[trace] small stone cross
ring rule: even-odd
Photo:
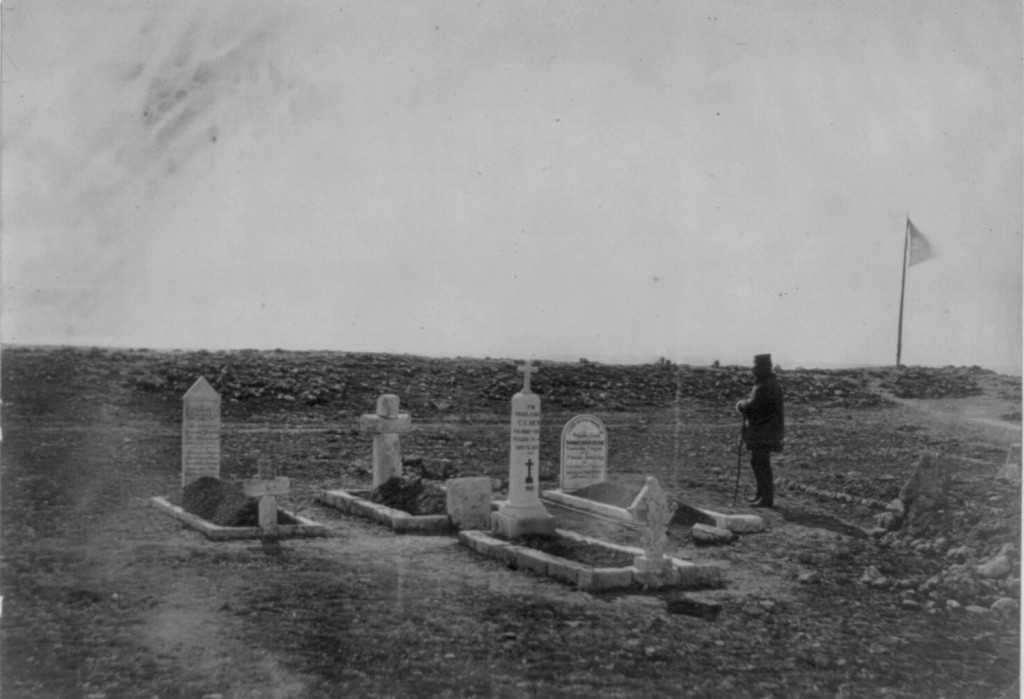
[[[528,470],[527,475],[525,482],[529,484],[533,483],[532,471],[532,467],[534,463],[531,458],[525,462]]]
[[[539,367],[533,367],[530,360],[527,360],[523,366],[517,367],[517,371],[524,374],[524,381],[521,393],[531,393],[530,381],[531,379],[531,374],[535,373],[539,371]]]
[[[276,477],[276,466],[263,460],[259,465],[258,479],[249,479],[243,482],[243,492],[250,497],[259,497],[259,526],[264,537],[275,537],[279,535],[278,519],[277,496],[289,493],[290,481],[287,477]]]
[[[359,422],[361,432],[373,434],[373,488],[377,487],[392,477],[400,477],[402,468],[399,438],[400,434],[411,430],[411,415],[399,413],[399,396],[391,394],[385,394],[378,397],[375,414],[361,416]]]

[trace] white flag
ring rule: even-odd
[[[912,266],[919,263],[929,260],[938,254],[932,250],[930,243],[908,218],[907,223],[907,231],[909,251],[908,254],[908,266]]]

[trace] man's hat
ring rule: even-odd
[[[760,355],[755,355],[754,360],[755,365],[762,365],[770,367],[772,366],[771,354],[758,354]]]

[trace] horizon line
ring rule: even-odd
[[[706,368],[749,367],[751,362],[713,359],[709,360],[699,356],[683,361],[678,361],[661,355],[633,353],[575,355],[566,353],[553,353],[547,356],[533,355],[518,357],[500,357],[492,356],[423,354],[419,353],[378,350],[353,350],[318,348],[297,349],[280,347],[270,348],[246,347],[151,347],[134,345],[57,343],[6,342],[0,341],[0,349],[13,348],[36,349],[91,349],[160,352],[262,352],[366,354],[419,357],[430,359],[460,359],[481,360],[550,362],[565,364],[587,363],[611,365],[641,366],[647,364],[655,364],[666,360],[675,365]],[[790,370],[778,362],[774,365],[779,371],[854,369],[896,369],[895,363],[846,362],[824,361],[795,361],[789,364]],[[904,364],[902,368],[931,368],[935,369],[958,368],[978,368],[1009,376],[1022,376],[1024,367],[1020,366],[987,367],[978,364],[962,365],[946,364],[942,365]]]

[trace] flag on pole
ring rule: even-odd
[[[907,230],[909,251],[908,256],[908,266],[912,266],[919,263],[929,260],[937,255],[932,249],[930,243],[908,218]]]

